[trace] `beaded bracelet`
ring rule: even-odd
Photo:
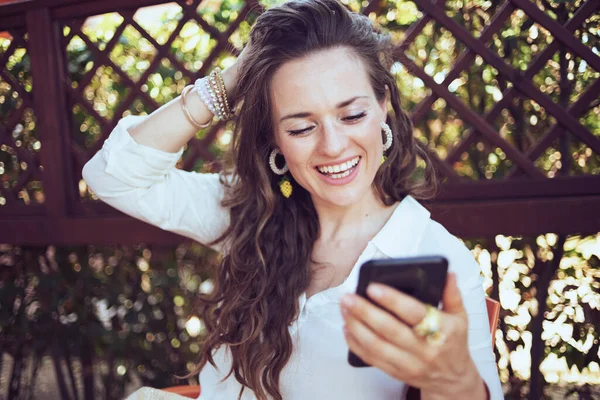
[[[217,112],[217,116],[219,120],[225,120],[225,115],[223,103],[220,97],[220,91],[216,84],[216,82],[213,77],[209,77],[208,82],[207,80],[208,85],[207,87],[213,103]]]
[[[196,80],[194,86],[195,89],[203,103],[205,104],[211,113],[215,116],[218,114],[214,104],[211,97],[208,87],[208,78],[204,77]]]
[[[202,78],[196,80],[193,86],[193,90],[197,92],[201,100],[207,107],[210,112],[220,120],[224,121],[230,119],[232,115],[231,109],[228,102],[226,88],[222,77],[220,68],[216,67],[209,76]]]
[[[221,120],[226,120],[230,118],[231,114],[227,99],[226,89],[219,69],[217,66],[211,73],[208,78],[208,84],[207,88],[210,94],[216,109],[218,113],[218,118]]]
[[[225,120],[227,119],[223,110],[222,105],[222,100],[220,103],[219,99],[220,89],[218,94],[214,87],[210,84],[210,77],[205,77],[196,81],[196,89],[201,99],[206,105],[209,110],[216,116],[218,120]]]
[[[221,71],[219,67],[217,67],[211,72],[211,76],[215,76],[217,84],[220,89],[222,94],[221,98],[224,106],[224,111],[228,117],[231,117],[231,109],[228,102],[227,96],[226,85],[225,85]]]

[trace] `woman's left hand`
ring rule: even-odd
[[[379,307],[359,296],[352,294],[344,295],[341,306],[345,322],[344,333],[350,349],[365,362],[410,385],[422,389],[422,398],[433,399],[455,398],[486,399],[485,386],[469,353],[467,336],[468,324],[467,314],[462,302],[454,274],[449,274],[443,294],[440,330],[445,338],[439,343],[432,344],[411,329],[424,318],[427,310],[425,304],[387,285],[371,283],[367,289],[367,294]],[[381,294],[377,296],[378,288]],[[349,304],[344,300],[351,300]]]

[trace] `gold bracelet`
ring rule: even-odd
[[[192,85],[187,85],[183,90],[181,96],[181,103],[183,111],[186,117],[191,124],[198,129],[202,129],[208,127],[212,121],[213,120],[209,120],[207,123],[203,124],[198,123],[192,116],[188,109],[187,110],[186,101],[186,97],[190,90],[191,90],[195,87]]]
[[[212,95],[215,102],[218,106],[219,114],[220,112],[219,119],[224,120],[231,118],[231,114],[227,100],[227,95],[225,86],[221,75],[220,68],[216,67],[211,73],[209,77],[209,85],[213,91]]]
[[[224,110],[229,119],[231,116],[231,108],[228,102],[227,93],[226,87],[224,81],[221,71],[219,67],[216,67],[214,71],[216,76],[217,76],[217,81],[221,89],[223,94],[222,97],[224,106]]]
[[[214,71],[209,75],[209,81],[210,93],[213,99],[213,102],[215,105],[219,115],[218,116],[220,120],[227,120],[226,115],[222,98],[221,90],[217,82]]]
[[[223,108],[222,100],[220,98],[220,91],[216,83],[215,79],[211,74],[208,81],[209,85],[208,86],[208,90],[211,97],[214,105],[217,112],[217,116],[219,120],[225,120],[225,114]]]

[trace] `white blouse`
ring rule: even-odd
[[[328,400],[403,399],[408,386],[374,367],[356,368],[347,363],[348,347],[342,332],[343,324],[339,303],[342,295],[356,290],[359,266],[370,259],[430,255],[443,255],[449,260],[449,270],[456,273],[459,286],[468,315],[468,339],[470,354],[490,391],[492,400],[497,400],[503,397],[493,351],[480,269],[468,249],[442,226],[430,218],[430,213],[409,195],[397,207],[385,225],[367,245],[346,280],[340,285],[315,294],[307,300],[305,293],[300,296],[300,315],[289,329],[294,341],[294,351],[290,360],[282,372],[280,383],[283,400]],[[217,174],[205,174],[180,170],[174,166],[183,153],[183,147],[176,153],[165,152],[136,143],[126,129],[141,117],[129,116],[122,119],[105,142],[102,149],[83,167],[83,177],[88,185],[101,200],[129,215],[166,230],[177,233],[202,243],[211,242],[225,230],[229,222],[228,212],[219,205],[224,193]],[[201,400],[236,399],[241,387],[232,374],[226,381],[219,381],[228,374],[231,364],[230,353],[224,345],[214,353],[217,370],[209,362],[200,373]],[[247,387],[242,398],[246,400],[256,399]]]

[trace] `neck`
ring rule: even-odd
[[[320,202],[313,198],[314,205],[318,215],[320,231],[319,234],[319,240],[328,242],[352,239],[365,235],[370,235],[376,233],[384,224],[393,210],[393,206],[386,206],[376,193],[374,188],[365,194],[359,201],[353,204],[345,206],[338,206],[327,203]]]

